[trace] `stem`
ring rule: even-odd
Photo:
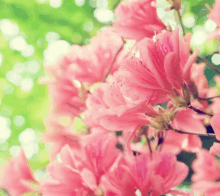
[[[11,196],[7,190],[3,188],[0,189],[8,196]]]
[[[148,131],[146,126],[144,127],[143,128],[145,132],[146,130],[146,135],[145,135],[147,142],[148,147],[151,155],[152,157],[152,151],[153,153],[152,148],[150,143],[150,139],[148,137]]]
[[[158,140],[157,150],[159,148],[160,151],[162,150],[163,144],[166,136],[166,132],[163,132],[163,131],[159,132],[158,137],[160,138]],[[159,148],[160,147],[160,148]]]
[[[220,74],[220,70],[214,65],[211,63],[206,59],[202,57],[198,56],[198,58],[197,56],[198,60],[205,62],[207,65],[208,66],[219,74]]]
[[[198,97],[199,100],[208,100],[206,101],[216,98],[220,98],[220,95],[215,96],[206,98],[204,98]]]
[[[201,136],[208,137],[214,137],[215,139],[214,143],[215,142],[220,143],[220,141],[216,139],[215,134],[211,133],[202,133],[190,132],[186,132],[181,130],[175,129],[171,127],[171,131],[172,130],[178,133],[183,134],[188,134]]]
[[[182,17],[179,10],[177,10],[178,17],[180,22],[183,33],[183,35],[184,37],[186,33],[185,32],[184,25],[183,27]]]
[[[117,57],[123,48],[125,43],[124,39],[122,38],[123,43],[115,55],[109,68],[105,76],[106,77],[104,77],[102,82],[105,82],[106,79],[110,73],[111,70],[117,58]]]
[[[193,110],[199,114],[209,115],[209,116],[213,117],[213,114],[210,114],[196,108],[191,105],[187,108],[189,108]]]
[[[147,136],[146,138],[147,142],[150,153],[151,155],[153,151],[152,150],[149,138]]]
[[[209,4],[205,4],[206,7],[209,12],[213,11],[212,10],[212,9]]]

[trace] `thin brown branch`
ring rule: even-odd
[[[214,65],[207,60],[207,59],[200,56],[198,56],[197,59],[201,61],[206,63],[206,65],[215,71],[216,71],[216,73],[220,74],[220,70]]]
[[[212,9],[209,4],[205,4],[206,7],[209,12],[213,11],[212,10]]]
[[[199,114],[201,114],[208,115],[212,117],[213,115],[214,114],[207,113],[194,107],[191,105],[187,108],[189,108],[193,110]]]
[[[215,141],[214,142],[220,143],[220,141],[216,139],[216,138],[215,134],[211,133],[203,133],[191,132],[187,132],[180,130],[172,128],[170,129],[178,133],[182,134],[186,134],[195,135],[202,136],[210,138],[210,137],[215,138]]]
[[[148,147],[151,155],[153,151],[152,150],[152,149],[149,138],[148,137],[148,133],[146,133],[146,138]]]
[[[109,68],[105,76],[106,77],[104,77],[102,82],[105,82],[106,79],[110,73],[111,70],[119,54],[122,50],[124,46],[125,42],[123,38],[122,39],[123,43],[115,55]]]
[[[204,100],[208,101],[215,98],[220,98],[220,95],[215,96],[206,98],[204,98],[198,97],[199,100]]]
[[[182,17],[179,10],[177,10],[177,12],[180,23],[183,33],[183,35],[184,37],[186,33],[185,32],[184,26],[182,21]]]

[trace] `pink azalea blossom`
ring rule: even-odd
[[[126,39],[135,39],[138,41],[146,37],[152,38],[155,34],[161,32],[164,28],[165,30],[165,26],[159,18],[158,19],[156,8],[156,1],[154,0],[137,0],[133,1],[129,1],[121,2],[115,10],[115,14],[119,18],[113,22],[114,29]]]
[[[190,152],[197,152],[202,146],[202,142],[198,135],[184,134],[182,134],[175,132],[171,130],[166,131],[166,136],[162,147],[162,151],[171,153],[176,154],[180,153],[182,150]],[[176,116],[172,122],[172,127],[179,130],[186,132],[197,133],[206,133],[206,129],[200,119],[196,118],[196,113],[190,109],[182,109],[177,112]]]
[[[209,19],[213,21],[217,24],[218,28],[218,29],[213,32],[209,33],[208,38],[206,39],[210,40],[216,38],[219,40],[220,40],[220,11],[219,13],[220,7],[220,0],[215,0],[215,3],[213,8],[209,15],[208,14]],[[220,51],[220,44],[219,46],[219,53]]]
[[[63,196],[82,195],[84,196],[96,194],[99,190],[100,192],[99,187],[101,183],[101,179],[104,174],[109,170],[117,158],[120,152],[115,147],[117,140],[114,136],[107,135],[101,140],[95,140],[92,144],[88,144],[84,143],[85,147],[77,152],[72,150],[69,146],[66,146],[62,149],[60,154],[61,162],[53,162],[47,167],[47,171],[50,176],[50,178],[44,180],[41,185],[41,189],[42,193],[46,196],[56,196],[65,195]]]
[[[203,181],[195,183],[191,186],[193,190],[196,194],[196,195],[201,196],[205,195],[210,196],[219,196],[220,194],[220,182]]]
[[[74,83],[74,79],[72,78],[67,77],[67,69],[70,62],[69,61],[65,56],[62,56],[56,64],[49,66],[46,67],[47,73],[51,76],[49,77],[51,78],[46,81],[41,79],[39,83],[47,83],[52,105],[52,113],[56,114],[69,115],[73,116],[74,117],[80,115],[85,109],[85,101],[87,94],[84,90],[79,87]],[[78,95],[81,90],[81,96]]]
[[[208,14],[209,19],[211,19],[213,21],[220,27],[220,11],[219,13],[220,7],[220,1],[219,0],[215,0],[215,3],[213,8],[209,15]]]
[[[128,99],[126,99],[120,91],[118,84],[113,82],[113,84],[109,86],[109,84],[103,84],[99,86],[94,93],[94,94],[89,96],[86,103],[88,109],[86,112],[86,117],[84,121],[88,125],[92,127],[103,127],[108,130],[112,131],[125,130],[134,130],[149,122],[144,112],[145,111],[153,110],[151,107],[146,105],[146,103],[132,102]]]
[[[86,82],[91,85],[94,83],[103,81],[104,78],[109,70],[110,69],[109,74],[113,74],[119,67],[121,59],[122,60],[130,53],[125,50],[120,51],[119,54],[117,54],[123,44],[123,39],[110,28],[107,28],[99,33],[96,37],[92,38],[90,45],[84,46],[73,45],[70,51],[67,55],[67,57],[70,62],[68,69],[67,75],[81,82],[82,83]]]
[[[192,177],[192,181],[196,182],[203,181],[209,181],[218,180],[216,179],[220,178],[220,167],[218,162],[214,156],[210,154],[207,150],[206,150],[203,149],[198,152],[197,153],[197,159],[193,162],[192,167],[195,173],[194,173]]]
[[[209,152],[214,155],[216,155],[220,157],[220,143],[218,143],[214,142],[213,146],[211,147]]]
[[[196,118],[197,113],[190,109],[181,109],[177,114],[173,121],[172,122],[172,126],[177,129],[182,130],[186,132],[191,132],[202,133],[206,133],[206,129],[203,124],[200,120]]]
[[[213,112],[213,114],[218,114],[220,110],[220,98],[216,98],[212,99],[212,104],[207,108]],[[208,92],[207,97],[212,97],[217,96],[219,95],[217,91],[216,87],[211,87]],[[217,86],[220,85],[220,78],[217,74],[214,78],[215,81]]]
[[[65,127],[56,122],[50,117],[45,123],[47,131],[42,134],[41,140],[46,143],[50,144],[50,160],[53,160],[65,145],[68,144],[71,148],[76,149],[80,148],[80,137],[73,133],[73,131],[69,127]]]
[[[159,103],[168,99],[167,95],[171,95],[173,92],[173,88],[174,88],[181,93],[181,86],[183,83],[188,84],[191,80],[191,74],[190,70],[192,65],[196,59],[198,54],[198,50],[195,51],[193,55],[189,56],[190,48],[189,42],[190,40],[190,35],[186,35],[185,40],[179,36],[179,30],[177,29],[173,32],[166,32],[158,34],[156,38],[156,43],[152,40],[146,38],[138,43],[138,49],[139,49],[141,58],[139,59],[135,57],[131,58],[127,58],[124,62],[122,66],[122,71],[119,72],[118,77],[121,82],[121,90],[125,96],[131,97],[134,100],[142,99],[149,100],[150,98],[152,104]]]
[[[188,170],[187,166],[183,163],[177,162],[176,158],[174,155],[163,153],[158,152],[160,151],[156,151],[151,154],[142,154],[138,156],[134,157],[130,156],[130,155],[125,158],[121,158],[117,165],[107,174],[109,180],[114,187],[111,191],[117,193],[114,195],[119,195],[124,196],[128,195],[130,196],[134,196],[137,189],[141,192],[142,195],[149,195],[158,196],[162,194],[172,193],[172,189],[183,181],[188,174]],[[184,195],[184,193],[181,194]]]
[[[206,65],[205,63],[199,64],[194,63],[191,69],[191,77],[195,84],[197,88],[199,95],[199,97],[204,98],[207,96],[208,90],[208,82],[207,78],[206,78],[204,73]]]
[[[211,126],[212,126],[215,133],[217,139],[220,140],[220,120],[219,122],[220,117],[220,113],[216,113],[211,119],[210,122]]]
[[[197,159],[193,162],[192,167],[195,173],[194,173],[192,177],[192,181],[194,181],[194,183],[191,187],[197,195],[199,195],[216,196],[220,194],[220,182],[214,182],[220,178],[220,168],[218,160],[206,150],[202,149],[204,150],[200,150],[197,154]]]
[[[2,169],[0,180],[0,187],[4,189],[10,194],[13,196],[19,196],[27,192],[40,192],[30,183],[38,183],[35,179],[30,169],[26,158],[23,150],[21,150],[19,156],[11,158],[8,162]]]

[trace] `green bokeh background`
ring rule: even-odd
[[[48,94],[46,86],[37,84],[38,78],[45,75],[44,68],[44,52],[48,46],[47,33],[54,32],[59,35],[58,39],[68,41],[71,45],[76,44],[83,45],[89,42],[89,39],[94,36],[101,27],[112,24],[109,22],[100,22],[94,16],[94,12],[101,1],[91,0],[86,0],[82,6],[77,6],[74,0],[62,0],[61,6],[57,8],[51,6],[49,0],[0,0],[0,25],[2,20],[8,19],[12,23],[17,25],[19,30],[18,34],[14,36],[6,36],[0,30],[0,52],[2,56],[2,62],[0,68],[0,116],[7,119],[8,126],[11,130],[11,135],[6,142],[0,142],[0,166],[6,163],[7,159],[12,156],[12,146],[21,146],[19,136],[25,129],[30,128],[36,132],[36,137],[40,138],[40,134],[45,130],[44,125],[44,120],[48,113]],[[185,27],[187,32],[194,32],[195,27],[199,27],[203,28],[207,21],[207,16],[208,12],[204,5],[207,3],[212,7],[214,0],[183,0],[182,13],[184,19],[189,16],[194,19],[195,23],[192,27]],[[48,162],[48,153],[47,146],[39,142],[36,142],[40,149],[31,157],[30,162],[33,171],[37,171],[38,176],[43,176],[43,172]],[[30,91],[26,92],[22,90],[21,85],[10,82],[7,75],[14,69],[21,70],[19,74],[22,79],[28,78],[33,80],[33,87]],[[10,47],[10,42],[17,36],[22,36],[29,45],[33,46],[34,50],[33,54],[28,56],[19,51],[15,50]],[[201,50],[201,55],[208,56],[208,60],[211,60],[213,52],[217,51],[218,47],[217,40],[198,46]],[[214,83],[212,79],[215,72],[207,67],[206,74],[212,86]],[[113,10],[121,0],[109,0],[107,8]],[[16,123],[16,116],[22,116],[25,120],[23,124]],[[34,72],[32,66],[33,62],[38,65],[38,70]],[[159,5],[168,5],[162,0],[158,0]],[[92,24],[91,29],[85,27]],[[176,13],[174,19],[178,22]],[[0,126],[0,136],[2,131]]]

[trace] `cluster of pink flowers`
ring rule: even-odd
[[[166,27],[157,15],[155,0],[135,0],[121,2],[114,12],[119,19],[113,21],[113,27],[108,27],[91,40],[91,44],[84,46],[73,45],[68,54],[64,55],[53,65],[47,67],[48,78],[43,78],[39,81],[48,85],[52,107],[49,116],[45,122],[46,129],[41,138],[43,142],[50,145],[50,163],[46,168],[48,177],[40,181],[36,180],[29,167],[23,151],[18,156],[11,159],[1,172],[0,187],[6,190],[11,196],[19,196],[28,192],[49,196],[161,196],[169,193],[173,195],[191,196],[195,193],[199,196],[220,196],[220,165],[214,155],[220,156],[220,100],[216,89],[208,87],[208,82],[204,74],[204,70],[207,62],[196,64],[199,53],[198,49],[192,51],[190,46],[191,34],[179,35],[179,28],[173,29],[170,26]],[[197,158],[192,164],[193,171],[191,191],[187,192],[176,189],[188,175],[189,169],[187,165],[177,160],[177,155],[182,151],[197,153]],[[220,0],[216,0],[216,2],[208,17],[220,26]],[[202,148],[202,142],[199,136],[214,137],[216,141],[209,151]],[[74,130],[73,123],[76,118],[80,119],[87,128],[81,132]],[[180,0],[169,0],[172,6],[166,10],[175,9],[178,13],[181,6]],[[132,48],[126,47],[128,39],[136,40]],[[210,34],[209,38],[220,37],[219,30]],[[206,126],[211,124],[214,134],[207,133]],[[220,85],[220,76],[215,77],[216,84]],[[63,123],[64,118],[68,119]]]

